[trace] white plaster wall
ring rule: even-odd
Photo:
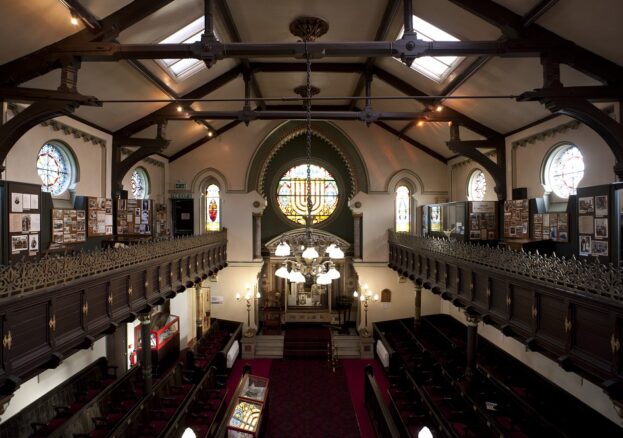
[[[372,322],[413,317],[415,310],[415,285],[410,279],[400,283],[398,274],[383,263],[359,263],[355,262],[354,267],[358,275],[360,287],[358,291],[362,290],[364,284],[367,284],[371,292],[380,294],[381,290],[388,288],[391,292],[391,303],[369,302],[368,313],[368,329],[371,330]],[[440,313],[440,300],[439,296],[423,291],[421,303],[423,315]],[[357,308],[360,315],[361,327],[364,323],[364,312],[360,303]]]
[[[181,293],[177,294],[174,298],[170,300],[170,314],[179,316],[180,334],[180,349],[183,349],[187,347],[189,342],[196,337],[195,320],[195,288],[190,288]]]
[[[582,124],[576,129],[571,129],[517,148],[515,152],[514,169],[511,161],[513,152],[512,143],[522,139],[566,123],[573,120],[569,117],[561,116],[535,126],[506,138],[508,192],[509,200],[512,187],[528,187],[528,198],[543,197],[544,189],[541,183],[541,167],[549,151],[556,145],[562,142],[568,142],[576,145],[584,155],[585,171],[584,176],[579,185],[581,187],[613,183],[615,179],[613,168],[614,164],[614,156],[608,146],[598,134],[590,128]],[[556,196],[552,194],[552,202],[560,201]]]
[[[45,143],[51,140],[59,140],[68,145],[74,153],[80,172],[80,181],[75,185],[76,196],[96,196],[101,197],[110,195],[110,176],[112,136],[68,117],[60,117],[53,119],[100,138],[106,141],[105,147],[87,142],[70,134],[65,134],[62,130],[56,131],[49,126],[38,125],[30,130],[18,140],[7,156],[6,165],[5,179],[9,180],[37,184],[42,184],[36,170],[36,161],[39,150]],[[65,194],[62,198],[68,199],[69,195]]]
[[[36,400],[101,357],[106,356],[106,340],[103,338],[94,343],[91,349],[81,350],[66,359],[55,369],[45,371],[33,378],[23,383],[15,393],[8,406],[7,410],[1,417],[1,422],[6,421],[28,405]]]
[[[565,371],[555,362],[537,352],[528,351],[525,345],[510,337],[506,337],[494,327],[480,323],[478,327],[478,333],[486,339],[516,358],[543,376],[596,410],[620,426],[623,424],[616,412],[611,401],[601,388],[574,373]],[[457,308],[446,301],[441,301],[442,313],[450,315],[462,323],[466,324],[464,312],[460,312]]]
[[[149,177],[149,194],[148,198],[153,200],[157,203],[164,203],[168,198],[168,160],[158,156],[149,157],[162,163],[163,167],[158,166],[143,160],[133,167],[130,170],[124,177],[122,181],[123,188],[128,191],[128,198],[132,199],[133,197],[131,186],[131,175],[137,167],[142,167],[147,173]]]
[[[212,303],[211,308],[211,316],[215,318],[234,321],[238,321],[243,323],[243,331],[247,331],[247,314],[246,303],[244,299],[238,301],[234,298],[237,292],[243,297],[246,292],[246,285],[251,286],[251,292],[253,293],[262,264],[261,262],[238,263],[234,262],[228,262],[228,267],[217,274],[217,282],[208,281],[211,291],[211,297],[223,297],[223,304],[218,304]],[[255,300],[251,300],[251,327],[256,327],[254,316],[256,312],[255,304]]]

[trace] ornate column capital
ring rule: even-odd
[[[477,314],[468,312],[465,312],[466,321],[469,328],[470,327],[477,327],[479,322],[482,320],[481,316]]]

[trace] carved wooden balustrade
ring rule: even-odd
[[[23,380],[45,369],[57,367],[64,357],[81,348],[89,348],[98,338],[114,332],[119,324],[134,320],[138,314],[149,310],[227,266],[227,233],[223,231],[204,235],[169,239],[159,239],[126,247],[62,256],[49,256],[33,262],[26,261],[0,267],[0,331],[2,335],[2,347],[0,351],[0,394],[11,394]]]
[[[425,238],[389,231],[389,266],[397,272],[472,313],[480,314],[485,323],[496,325],[506,336],[511,336],[524,343],[532,350],[541,352],[557,361],[566,371],[574,371],[601,385],[614,398],[623,399],[623,359],[621,349],[621,341],[623,334],[623,268],[571,259],[512,251],[443,239]]]

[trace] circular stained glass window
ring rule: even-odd
[[[471,201],[480,201],[484,200],[485,195],[487,187],[486,184],[486,179],[485,175],[481,170],[477,169],[472,172],[469,179],[468,186],[468,199]]]
[[[583,157],[579,149],[575,145],[566,144],[555,149],[549,156],[545,169],[544,180],[549,189],[555,193],[558,197],[566,199],[571,195],[576,194],[576,190],[579,183],[583,177],[585,168]]]
[[[68,151],[61,145],[54,143],[46,143],[39,151],[36,164],[37,172],[43,183],[42,190],[49,192],[54,196],[58,196],[65,192],[69,187],[71,183],[73,175],[72,161]]]
[[[308,213],[307,202],[307,165],[303,164],[292,168],[285,173],[279,181],[277,189],[277,201],[280,209],[289,220],[301,225],[305,225]],[[325,168],[317,165],[310,165],[311,197],[311,210],[312,224],[316,224],[324,221],[329,218],[336,208],[339,200],[339,192],[336,180]]]
[[[134,199],[146,199],[148,192],[148,178],[147,174],[145,170],[141,168],[137,168],[132,172],[131,179],[131,189]]]

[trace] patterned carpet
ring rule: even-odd
[[[343,367],[339,367],[334,374],[328,367],[326,361],[312,360],[286,359],[282,360],[273,360],[270,369],[270,398],[269,417],[265,437],[270,438],[283,438],[287,437],[308,438],[357,438],[361,436]]]

